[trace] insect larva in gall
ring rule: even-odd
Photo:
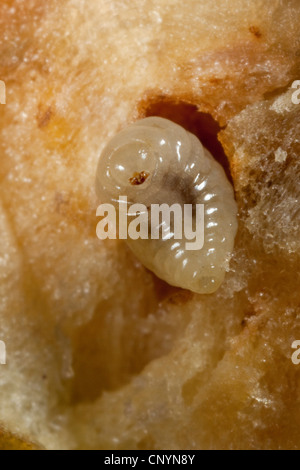
[[[173,122],[161,118],[153,117],[138,121],[114,137],[103,152],[100,158],[97,171],[97,193],[101,202],[113,204],[119,214],[119,198],[126,196],[128,201],[128,216],[132,215],[129,208],[133,204],[143,204],[146,210],[164,204],[182,209],[183,219],[181,223],[185,226],[185,218],[189,218],[190,227],[197,227],[199,208],[204,207],[203,229],[204,237],[201,249],[193,250],[189,244],[191,238],[184,235],[179,239],[175,235],[176,219],[161,213],[162,219],[156,219],[156,227],[152,226],[154,218],[150,217],[149,236],[134,240],[128,237],[127,243],[140,261],[160,278],[172,285],[202,294],[214,293],[220,286],[224,279],[234,247],[234,242],[237,231],[237,207],[232,186],[228,180],[222,167],[202,145],[195,135],[191,134]],[[161,229],[161,237],[150,237],[156,230]]]

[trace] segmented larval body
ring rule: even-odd
[[[103,152],[100,158],[97,173],[97,192],[101,202],[113,204],[118,214],[123,211],[127,211],[129,225],[135,210],[145,207],[144,218],[140,218],[141,230],[145,239],[127,239],[128,245],[142,263],[159,277],[171,285],[187,289],[200,294],[209,294],[215,292],[223,282],[234,247],[234,242],[237,231],[237,206],[235,201],[233,188],[227,178],[223,168],[203,146],[197,137],[171,121],[156,117],[152,117],[137,122],[114,137]],[[174,209],[175,217],[172,212],[162,212],[160,218],[153,218],[150,212],[162,204]],[[127,197],[128,205],[119,205],[120,196]],[[178,224],[182,226],[182,238],[178,237]],[[191,227],[195,235],[195,240],[191,240]],[[178,221],[180,207],[183,219]],[[143,205],[132,208],[133,203]],[[160,227],[160,236],[156,237]]]

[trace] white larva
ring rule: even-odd
[[[98,166],[96,187],[101,203],[112,203],[118,211],[118,201],[120,196],[127,196],[130,204],[142,204],[148,207],[154,204],[180,204],[183,208],[184,204],[204,204],[205,216],[204,247],[197,251],[188,251],[186,247],[187,239],[175,240],[172,234],[173,220],[168,228],[171,236],[154,240],[127,240],[128,245],[142,263],[159,277],[171,285],[202,294],[211,294],[219,288],[224,279],[234,247],[234,242],[237,231],[237,207],[234,197],[234,191],[221,166],[202,145],[195,135],[189,133],[174,123],[163,118],[152,117],[137,122],[115,136],[102,153]]]

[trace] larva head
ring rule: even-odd
[[[101,201],[116,203],[121,195],[128,197],[128,201],[132,203],[137,202],[147,205],[162,201],[162,194],[166,177],[178,174],[188,160],[192,150],[192,144],[188,133],[181,127],[165,119],[159,118],[148,118],[137,122],[115,136],[104,150],[99,160],[96,186],[98,195]],[[171,196],[169,187],[169,197]]]
[[[113,203],[118,211],[119,196],[127,196],[129,204],[137,203],[147,208],[142,212],[147,215],[145,237],[133,238],[128,237],[127,242],[129,246],[142,263],[159,277],[172,285],[187,289],[197,293],[208,294],[215,292],[223,282],[233,249],[237,228],[237,208],[232,187],[228,180],[222,167],[202,145],[196,137],[172,122],[159,118],[148,118],[134,124],[116,136],[108,145],[100,158],[97,174],[97,192],[102,203]],[[161,209],[161,218],[152,218],[154,206]],[[201,206],[204,216],[202,227],[198,222],[199,206]],[[181,208],[178,218],[178,211],[170,222],[171,207]],[[153,237],[152,232],[161,228],[161,237]],[[163,211],[162,204],[170,209],[169,214]],[[190,242],[195,232],[195,241],[191,246]],[[182,227],[184,229],[181,236],[177,235]],[[186,212],[188,205],[191,210]]]

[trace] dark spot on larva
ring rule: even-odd
[[[183,205],[192,205],[192,210],[194,219],[196,215],[196,206],[198,202],[198,196],[197,191],[195,191],[193,179],[185,174],[177,175],[171,172],[169,172],[164,175],[164,183],[165,187],[169,189],[170,196],[175,193],[180,197],[179,202]],[[174,226],[175,222],[174,218],[171,215],[170,226],[171,231],[175,230]],[[152,229],[151,224],[149,224],[149,238],[151,238],[151,231]],[[147,208],[148,212],[152,211],[149,205]],[[171,202],[166,201],[163,202],[171,204]]]
[[[135,173],[129,180],[130,184],[133,186],[138,186],[144,184],[148,178],[149,178],[150,174],[144,171],[143,171],[139,173]]]
[[[38,127],[41,129],[46,128],[49,123],[54,113],[52,107],[50,106],[45,110],[39,109],[39,112],[37,118],[38,123]]]
[[[249,30],[256,38],[260,39],[262,37],[262,33],[259,28],[255,26],[251,26],[249,29]]]
[[[183,204],[188,204],[197,205],[197,193],[194,188],[193,180],[191,177],[187,177],[183,172],[181,175],[176,175],[172,173],[165,174],[164,180],[166,187],[169,187],[171,191],[177,192],[181,197]]]

